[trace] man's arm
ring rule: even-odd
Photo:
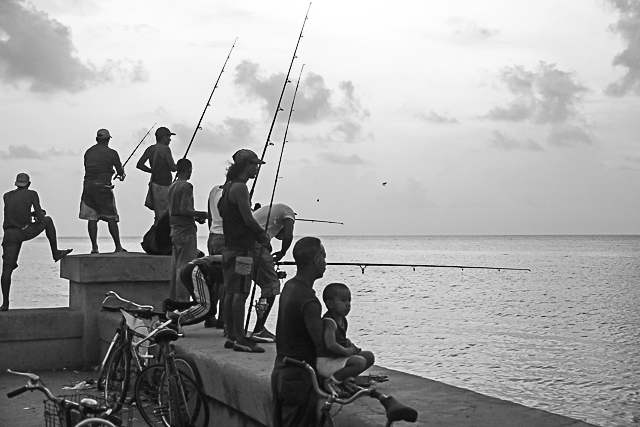
[[[351,347],[344,347],[337,342],[335,334],[337,329],[337,326],[334,320],[325,318],[323,319],[324,331],[324,341],[327,349],[336,354],[345,357],[347,357],[355,354],[355,349]]]
[[[122,177],[122,181],[124,179],[125,175],[124,170],[118,154],[115,150],[113,151],[114,155],[113,161],[116,172],[116,177]]]
[[[275,237],[283,241],[282,242],[281,250],[273,254],[275,263],[279,261],[284,257],[291,245],[293,240],[294,224],[294,220],[291,218],[284,218],[284,224],[283,229]]]
[[[39,222],[44,222],[45,220],[45,215],[41,207],[38,194],[34,191],[30,189],[32,197],[31,200],[32,204],[35,214],[36,217]]]
[[[164,157],[171,172],[176,172],[177,170],[177,166],[173,158],[171,150],[169,146],[164,146],[167,148],[161,152],[162,156]]]
[[[147,160],[149,160],[149,146],[143,153],[143,154],[138,161],[136,165],[137,169],[141,170],[148,173],[151,173],[152,171],[150,167],[146,165]]]
[[[193,196],[193,187],[190,185],[184,189],[180,201],[180,205],[178,215],[187,216],[192,216],[196,218],[202,220],[207,218],[207,212],[194,210],[192,206]]]
[[[312,339],[317,350],[322,348],[323,338],[323,328],[321,316],[321,307],[319,303],[314,301],[306,304],[302,307],[303,312],[303,316],[306,328],[309,334]]]

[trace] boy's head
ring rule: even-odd
[[[331,283],[325,287],[322,297],[329,312],[344,317],[346,317],[350,311],[351,303],[351,294],[349,289],[344,283]]]

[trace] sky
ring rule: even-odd
[[[106,127],[113,135],[110,145],[124,161],[133,153],[123,182],[114,182],[122,236],[142,236],[152,223],[154,214],[143,206],[149,175],[134,168],[139,156],[154,140],[153,133],[133,152],[151,126],[166,126],[177,134],[170,145],[175,158],[183,157],[217,79],[221,77],[187,156],[192,161],[195,208],[204,211],[211,187],[222,183],[233,153],[240,148],[252,149],[266,161],[256,182],[253,201],[266,205],[272,200],[290,205],[301,218],[340,222],[344,225],[298,222],[297,235],[640,234],[640,3],[634,0],[478,0],[365,2],[358,0],[277,1],[145,0],[0,0],[0,191],[11,191],[18,172],[27,172],[60,236],[85,236],[86,224],[78,216],[83,174],[83,153],[94,143],[97,130]],[[268,146],[267,137],[283,88],[284,94]],[[106,224],[101,224],[98,235],[108,236]],[[199,235],[207,235],[206,226],[199,226]]]

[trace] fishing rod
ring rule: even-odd
[[[328,221],[322,220],[306,219],[296,218],[295,222],[296,221],[317,222],[322,223],[327,223],[344,225],[344,223],[340,222]]]
[[[287,140],[286,140],[295,102],[296,97],[304,67],[304,63],[301,69],[299,78],[296,85],[291,104],[291,106],[284,134],[282,147],[278,164],[272,193],[265,223],[265,232],[267,232],[275,194],[284,150]],[[250,321],[251,310],[253,303],[252,303],[255,296],[256,283],[254,282],[249,305],[245,327],[245,335],[248,330],[249,321]],[[259,275],[262,256],[260,256],[257,263],[256,270]],[[264,248],[264,244],[261,248],[261,252]]]
[[[199,121],[195,129],[183,158],[187,158],[186,157],[191,147],[196,135],[198,131],[202,129],[201,127],[201,123],[208,107],[209,107],[214,92],[217,87],[225,67],[228,61],[237,41],[237,37],[236,37],[227,57],[225,61],[218,77],[216,81],[213,89],[209,97],[206,105],[203,111]]]
[[[302,28],[299,35],[289,68],[284,82],[280,96],[273,118],[262,154],[260,158],[263,161],[268,147],[271,144],[270,139],[275,123],[277,116],[279,111],[283,111],[281,104],[282,100],[286,87],[287,83],[290,83],[289,77],[294,61],[297,57],[296,55],[300,41],[303,36],[304,27],[308,18],[308,14],[312,3],[309,3],[309,6],[303,22]],[[260,171],[260,167],[257,172],[256,176],[253,181],[252,186],[250,193],[250,197],[253,196],[258,177]]]
[[[155,126],[158,123],[154,123],[154,124],[147,132],[141,140],[134,149],[122,166],[124,168],[128,162],[132,157],[141,144],[142,144],[148,135]]]
[[[359,266],[363,275],[365,271],[365,268],[370,266],[379,267],[412,267],[414,271],[417,267],[430,268],[449,268],[470,269],[504,270],[519,271],[531,271],[530,269],[522,268],[498,267],[472,266],[446,265],[422,264],[383,263],[375,263],[353,262],[327,262],[326,265],[343,266]],[[278,265],[297,265],[292,261],[282,261],[275,263]]]

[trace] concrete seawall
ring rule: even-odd
[[[61,276],[70,279],[70,307],[58,309],[12,310],[0,314],[0,369],[40,370],[98,364],[119,322],[119,314],[99,311],[105,291],[113,290],[136,302],[156,303],[168,293],[168,257],[152,257],[141,254],[115,255],[71,255],[62,261]],[[271,404],[270,377],[275,357],[275,344],[265,344],[266,354],[239,353],[223,348],[222,331],[196,325],[185,328],[186,336],[176,343],[179,354],[189,360],[197,369],[212,410],[211,425],[240,426],[271,426]],[[379,390],[418,410],[418,421],[412,425],[433,426],[469,426],[484,427],[507,426],[530,427],[585,427],[591,424],[506,401],[401,372],[374,366],[370,372],[389,376],[390,380],[377,386]],[[377,400],[366,397],[341,409],[335,419],[340,426],[378,426],[384,424],[384,410]]]

